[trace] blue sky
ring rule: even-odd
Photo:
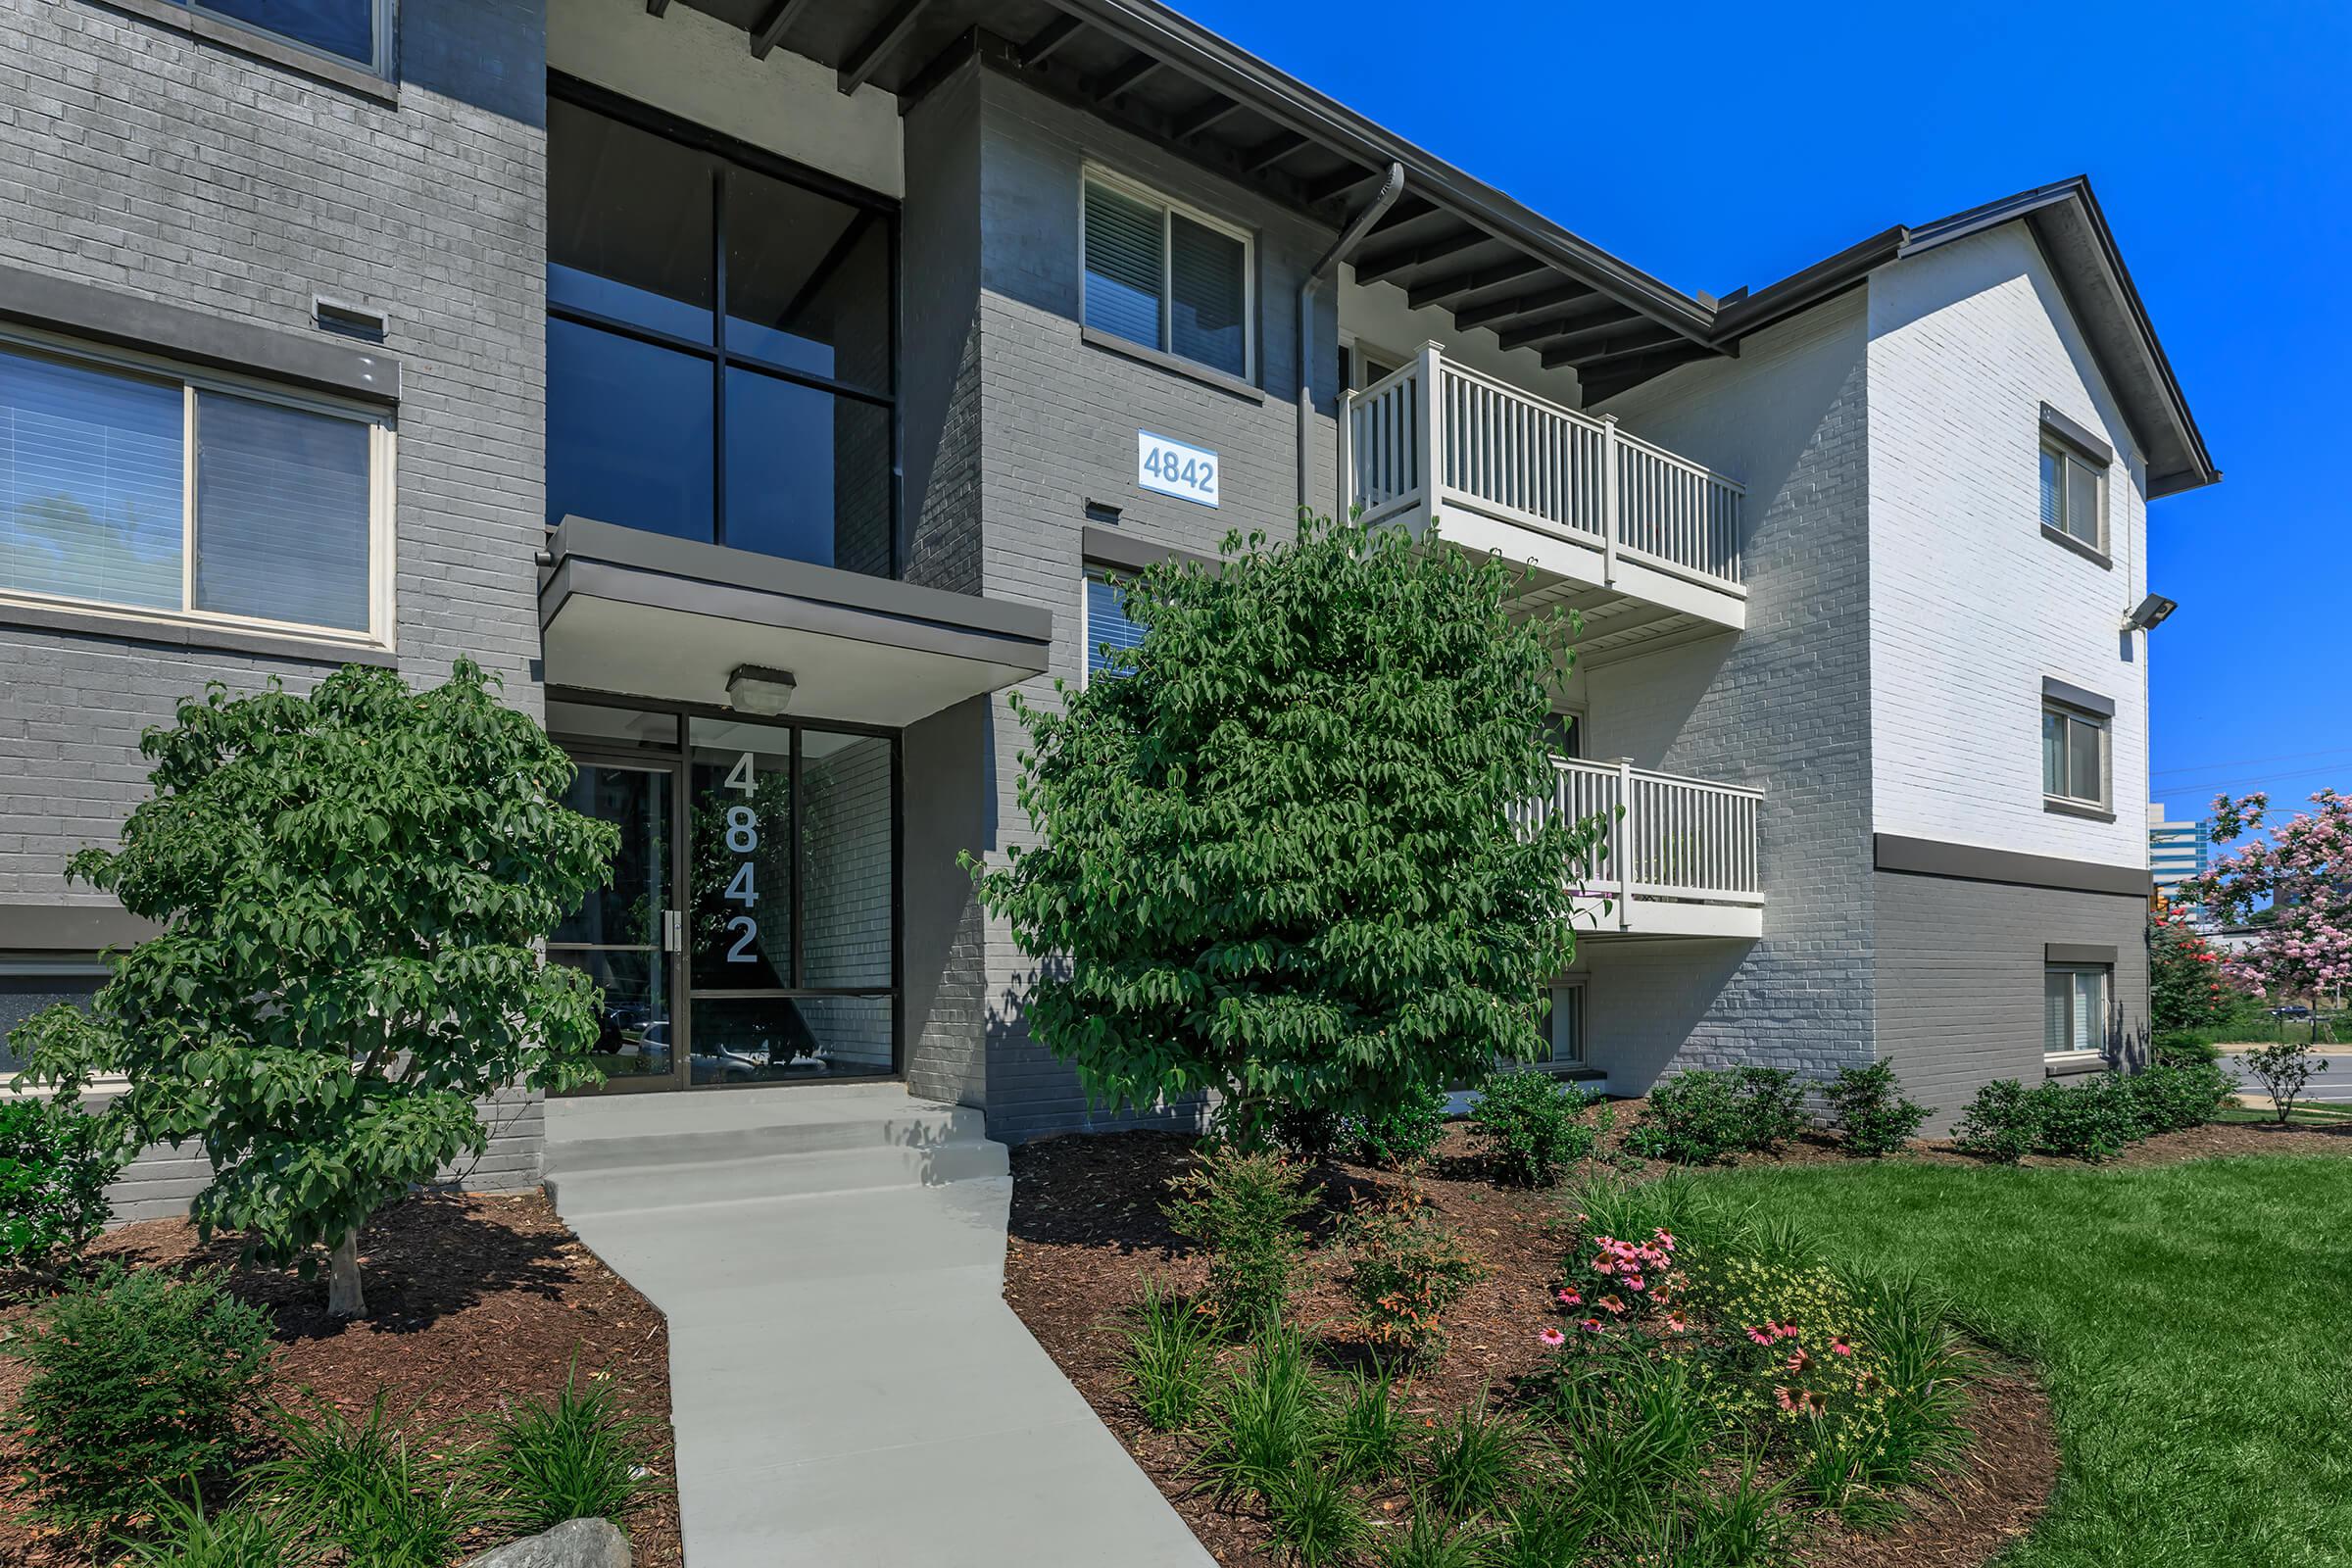
[[[2296,802],[2324,784],[2352,792],[2352,92],[2340,68],[2352,54],[2352,5],[2080,5],[2061,8],[1590,4],[1580,0],[1470,0],[1438,10],[1424,0],[1175,0],[1192,17],[1677,287],[1717,293],[1766,283],[1895,222],[1916,223],[2076,172],[2089,174],[2225,481],[2150,508],[2151,584],[2182,607],[2152,638],[2153,798],[2182,808],[2257,787]],[[1985,606],[1985,636],[2000,636],[2000,606]]]

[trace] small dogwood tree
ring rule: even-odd
[[[191,1206],[201,1228],[240,1231],[248,1257],[312,1270],[328,1255],[330,1311],[364,1315],[357,1234],[372,1212],[487,1145],[475,1102],[509,1083],[558,1092],[592,1080],[599,995],[584,973],[544,964],[533,948],[606,873],[617,833],[563,805],[573,765],[533,720],[498,703],[490,676],[462,660],[446,685],[414,693],[393,672],[346,667],[302,696],[277,688],[235,699],[217,683],[141,740],[154,791],[127,818],[119,850],[83,849],[68,871],[165,928],[119,958],[88,1013],[61,1004],[18,1028],[30,1078],[74,1095],[97,1072],[122,1072],[130,1085],[107,1111],[126,1144],[195,1141],[209,1157],[215,1176]]]
[[[1376,1115],[1427,1089],[1540,1054],[1547,984],[1572,956],[1569,887],[1592,855],[1598,826],[1527,810],[1554,794],[1554,773],[1540,730],[1567,660],[1568,621],[1514,612],[1517,569],[1436,545],[1417,550],[1400,531],[1326,522],[1305,524],[1296,545],[1230,538],[1221,569],[1163,564],[1126,587],[1126,605],[1147,635],[1081,690],[1062,687],[1059,710],[1014,702],[1029,736],[1018,792],[1041,842],[977,874],[979,897],[1042,967],[1028,1011],[1034,1032],[1101,1102],[1144,1107],[1165,1098],[1213,1090],[1225,1132],[1258,1142],[1283,1114]]]

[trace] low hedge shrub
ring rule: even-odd
[[[1688,1164],[1709,1164],[1735,1152],[1773,1152],[1797,1135],[1805,1123],[1804,1085],[1792,1071],[1745,1065],[1728,1070],[1688,1070],[1654,1087],[1648,1096],[1646,1116],[1628,1138],[1628,1147],[1637,1154]]]
[[[1200,1303],[1228,1333],[1250,1333],[1280,1315],[1304,1255],[1306,1240],[1297,1221],[1313,1205],[1298,1166],[1285,1154],[1219,1145],[1204,1152],[1196,1170],[1174,1182],[1166,1215],[1175,1232],[1197,1243],[1207,1255],[1207,1280]]]
[[[76,1256],[99,1234],[110,1211],[104,1191],[120,1175],[125,1161],[108,1124],[70,1102],[49,1098],[18,1097],[0,1101],[0,1267],[42,1269],[61,1257]]]
[[[269,1349],[270,1322],[263,1310],[230,1298],[218,1271],[179,1276],[154,1269],[131,1271],[112,1262],[89,1277],[70,1283],[8,1351],[30,1364],[31,1374],[12,1420],[23,1468],[19,1484],[41,1518],[72,1530],[109,1524],[151,1510],[158,1485],[177,1496],[226,1473],[240,1446],[242,1423],[254,1407]]]
[[[2009,1164],[2032,1152],[2099,1162],[2151,1136],[2204,1124],[2236,1091],[2236,1080],[2214,1065],[2194,1066],[2156,1065],[2134,1075],[2105,1073],[2072,1086],[2049,1080],[2028,1091],[2017,1080],[1999,1080],[1984,1086],[1957,1129],[1956,1144],[1963,1152]]]
[[[1933,1109],[1904,1099],[1892,1064],[1881,1058],[1865,1066],[1842,1069],[1823,1094],[1831,1109],[1831,1124],[1848,1154],[1858,1157],[1880,1157],[1898,1151],[1914,1137]]]
[[[1586,1114],[1597,1103],[1593,1097],[1540,1070],[1506,1069],[1490,1074],[1478,1087],[1479,1099],[1470,1115],[1475,1138],[1484,1150],[1496,1179],[1507,1185],[1538,1188],[1554,1186],[1573,1165],[1593,1155],[1614,1115],[1605,1107],[1590,1121]]]

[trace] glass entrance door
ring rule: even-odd
[[[672,1087],[677,1079],[674,953],[678,944],[672,899],[674,768],[575,757],[578,770],[564,801],[570,808],[619,827],[620,839],[608,885],[590,894],[579,910],[558,927],[548,941],[548,960],[580,968],[595,980],[603,995],[595,1058],[611,1089]]]

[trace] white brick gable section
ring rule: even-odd
[[[1868,296],[1872,794],[1877,831],[2118,865],[2144,865],[2147,749],[2146,635],[2121,633],[2122,614],[2145,593],[2145,467],[2038,248],[2022,222],[1896,261],[1872,275]],[[2053,677],[2113,700],[2111,823],[2046,811],[2041,792],[2039,717],[2043,678]],[[2042,536],[2038,509],[2040,409],[2044,403],[2104,437],[2118,455],[2107,486],[2110,568]]]

